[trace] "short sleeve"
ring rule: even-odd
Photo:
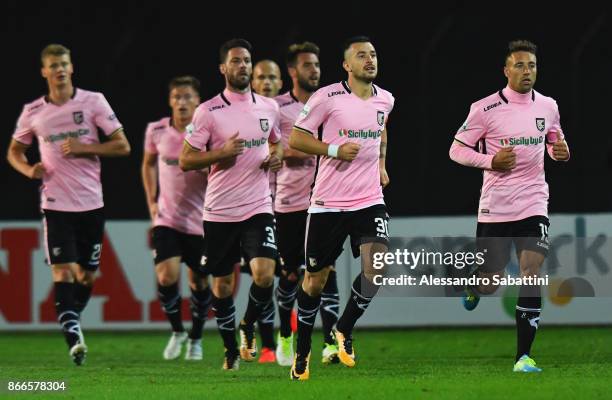
[[[464,124],[460,127],[455,136],[455,140],[469,147],[475,147],[478,142],[486,133],[486,127],[480,106],[476,104],[472,104],[469,114]]]
[[[325,107],[325,103],[327,99],[326,93],[322,88],[312,95],[304,106],[297,119],[294,125],[298,129],[306,131],[312,134],[315,134],[321,125],[327,120],[329,112],[329,107]]]
[[[550,144],[555,143],[558,139],[565,140],[565,136],[562,129],[560,122],[560,116],[557,103],[554,101],[554,113],[552,122],[546,136],[546,142]]]
[[[276,112],[275,121],[272,128],[270,133],[269,140],[272,143],[278,143],[281,139],[281,135],[280,122],[281,116],[279,110],[277,106]]]
[[[148,124],[148,125],[145,132],[144,151],[148,153],[155,154],[159,153],[158,152],[157,145],[155,142],[154,132],[153,127],[154,129],[154,124]]]
[[[205,107],[200,106],[196,110],[193,117],[192,122],[187,128],[187,132],[184,140],[192,147],[199,150],[204,150],[211,137],[211,127],[212,123],[210,113]]]
[[[15,130],[12,136],[14,140],[26,145],[31,145],[35,134],[32,128],[31,123],[31,119],[27,111],[25,106],[17,121]]]
[[[97,92],[97,96],[94,113],[94,121],[97,126],[108,136],[112,134],[120,128],[122,127],[115,114],[103,94]]]

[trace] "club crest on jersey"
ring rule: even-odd
[[[76,124],[79,124],[83,123],[84,119],[84,116],[82,111],[75,111],[77,112],[73,112],[73,119]]]
[[[543,132],[545,128],[545,119],[543,118],[536,118],[536,125],[537,129],[541,132]]]
[[[260,126],[263,132],[267,132],[269,129],[269,123],[268,119],[260,119]]]
[[[380,127],[384,125],[384,119],[385,115],[384,112],[380,111],[378,111],[377,114],[377,121]]]

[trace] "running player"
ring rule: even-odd
[[[486,263],[476,273],[479,277],[490,278],[502,275],[509,260],[512,241],[516,247],[522,277],[538,277],[549,246],[548,235],[549,223],[547,207],[549,194],[544,172],[544,155],[545,149],[554,161],[568,161],[569,151],[561,126],[557,102],[533,90],[537,74],[536,45],[524,39],[510,42],[505,59],[504,74],[507,79],[507,87],[472,104],[468,117],[457,133],[450,149],[450,157],[460,164],[485,170],[479,205],[477,233],[479,246],[489,246]],[[517,348],[514,371],[523,372],[541,372],[530,355],[530,350],[539,325],[541,306],[541,289],[539,285],[528,286],[522,285],[516,306]],[[480,294],[489,294],[497,290],[494,285],[467,288],[463,301],[466,309],[473,310],[479,302]]]
[[[41,54],[41,75],[47,80],[48,94],[24,106],[10,144],[7,157],[12,167],[30,179],[42,179],[41,196],[46,257],[51,269],[54,287],[56,313],[69,349],[69,353],[76,365],[81,365],[85,360],[87,349],[80,325],[80,316],[90,298],[96,272],[99,266],[104,229],[104,219],[102,187],[100,179],[100,157],[116,157],[129,155],[130,147],[120,123],[103,94],[74,87],[72,81],[73,67],[69,49],[59,44],[50,44],[44,48]],[[25,153],[32,143],[37,138],[41,161],[33,165],[29,163]],[[101,144],[98,136],[98,128],[103,132],[105,139]]]
[[[270,98],[274,98],[282,87],[282,82],[280,69],[274,61],[270,60],[261,60],[255,64],[253,71],[252,88],[258,94]],[[276,345],[274,341],[274,326],[275,312],[265,314],[266,319],[259,318],[257,322],[261,336],[262,342],[262,347],[258,361],[260,363],[272,363],[276,362],[276,358],[275,353]],[[277,173],[270,172],[269,175],[272,198],[274,201],[276,190]],[[244,257],[241,258],[241,271],[250,274],[250,268],[244,261]],[[275,268],[275,274],[278,274],[280,270],[278,259]]]
[[[298,310],[298,330],[297,349],[290,375],[295,380],[308,380],[312,329],[321,301],[321,295],[331,269],[341,252],[345,239],[350,236],[354,256],[361,255],[362,271],[353,282],[352,293],[334,332],[337,341],[339,361],[352,368],[355,364],[355,354],[352,343],[352,330],[357,320],[366,310],[378,288],[372,281],[375,271],[372,265],[372,254],[388,249],[388,218],[381,189],[390,182],[385,167],[387,137],[386,122],[394,103],[393,95],[372,84],[377,75],[377,52],[368,37],[356,37],[348,40],[345,46],[343,67],[348,75],[348,80],[321,88],[308,100],[296,122],[289,141],[290,148],[320,156],[306,227],[306,270],[303,282],[297,292]],[[320,129],[322,140],[317,140],[315,135]]]
[[[280,125],[284,150],[284,167],[278,172],[277,183],[277,195],[275,199],[275,215],[277,224],[279,249],[283,267],[276,292],[276,296],[280,321],[280,329],[276,354],[278,365],[291,366],[294,357],[293,338],[291,327],[291,320],[301,268],[304,264],[304,246],[307,212],[309,206],[311,186],[314,180],[316,156],[288,148],[288,141],[294,124],[307,101],[319,87],[320,76],[319,47],[310,41],[289,46],[287,57],[287,68],[292,81],[292,90],[276,98],[280,108],[281,118]],[[339,297],[335,270],[331,269],[326,283],[321,294],[321,317],[323,324],[324,343],[322,354],[322,363],[336,363],[338,350],[332,335],[332,329],[338,319]]]
[[[225,77],[226,89],[197,108],[178,163],[184,171],[211,167],[203,212],[205,240],[202,268],[213,276],[213,308],[225,347],[224,369],[238,369],[238,355],[246,361],[253,361],[258,353],[254,333],[254,323],[260,317],[265,319],[265,314],[273,311],[273,289],[275,262],[277,251],[268,172],[280,169],[282,157],[278,127],[279,111],[276,101],[254,94],[250,88],[252,67],[250,43],[243,39],[233,39],[220,46],[220,71]],[[240,325],[241,346],[239,352],[235,336],[235,310],[232,295],[234,287],[233,265],[239,260],[242,249],[252,270],[253,282],[250,288],[248,306]]]
[[[200,83],[195,77],[183,76],[172,79],[169,84],[169,104],[172,110],[172,115],[147,125],[145,136],[144,153],[142,165],[142,178],[151,219],[153,224],[152,239],[159,300],[172,328],[172,334],[163,353],[164,360],[177,359],[181,353],[183,343],[187,342],[186,360],[202,360],[201,338],[203,326],[207,316],[212,294],[208,286],[207,277],[199,273],[199,268],[203,245],[203,231],[200,219],[206,188],[207,170],[197,170],[183,173],[178,166],[178,159],[181,152],[186,132],[186,127],[191,123],[194,112],[200,101]],[[190,305],[192,320],[191,332],[187,335],[182,323],[181,300],[178,284],[181,260],[189,267],[189,284],[191,292]]]

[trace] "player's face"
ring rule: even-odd
[[[230,86],[239,90],[245,90],[248,86],[249,88],[252,70],[252,65],[250,52],[247,49],[240,47],[229,49],[225,63],[220,65],[221,73],[226,76],[226,80]]]
[[[301,89],[312,93],[318,89],[320,81],[320,63],[317,55],[313,53],[299,53],[297,57],[295,68],[290,68],[296,71],[295,72],[298,84]]]
[[[362,42],[360,43],[353,43],[345,54],[345,60],[343,64],[344,67],[347,72],[351,73],[354,78],[367,82],[371,82],[377,77],[377,55],[374,46],[369,42]]]
[[[73,73],[73,66],[69,55],[65,54],[58,56],[50,55],[44,58],[41,70],[41,74],[51,86],[60,86],[68,84],[71,82],[71,77]]]
[[[200,98],[197,92],[190,86],[185,86],[179,86],[172,89],[169,95],[169,104],[172,110],[173,117],[183,119],[192,119],[195,110],[200,102]]]
[[[536,81],[537,71],[537,60],[535,55],[529,52],[523,51],[513,52],[507,59],[504,69],[504,73],[507,78],[510,88],[520,93],[528,93],[533,87]]]
[[[282,86],[282,82],[280,74],[280,69],[276,63],[263,61],[257,64],[254,69],[253,72],[252,86],[256,93],[266,97],[273,97],[277,96]]]

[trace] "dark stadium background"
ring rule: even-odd
[[[609,212],[612,204],[610,185],[610,108],[612,92],[611,14],[580,2],[581,7],[531,3],[455,2],[420,5],[417,10],[407,3],[400,9],[391,2],[351,2],[334,9],[333,2],[236,3],[232,2],[163,2],[163,6],[152,2],[18,2],[2,3],[0,10],[2,92],[0,181],[2,189],[0,219],[38,219],[37,183],[18,174],[6,163],[4,154],[22,105],[45,93],[46,87],[39,73],[39,52],[47,43],[58,42],[72,49],[76,86],[104,93],[122,122],[133,148],[131,158],[103,160],[103,179],[108,219],[145,219],[147,215],[139,174],[145,123],[168,115],[166,85],[171,76],[195,74],[203,82],[202,99],[210,98],[221,90],[224,84],[217,67],[219,43],[233,37],[243,37],[253,42],[253,59],[272,58],[282,63],[286,47],[294,41],[311,40],[321,45],[322,85],[345,78],[341,65],[341,42],[356,33],[370,36],[379,54],[379,77],[376,83],[396,95],[396,105],[389,124],[388,170],[392,181],[385,195],[392,215],[435,215],[472,214],[476,208],[481,179],[479,171],[460,167],[449,160],[448,149],[455,131],[463,123],[471,103],[505,86],[502,68],[504,50],[509,39],[528,38],[539,45],[537,90],[557,100],[573,158],[568,164],[547,162],[547,179],[550,184],[550,212]],[[284,70],[285,90],[290,81]]]

